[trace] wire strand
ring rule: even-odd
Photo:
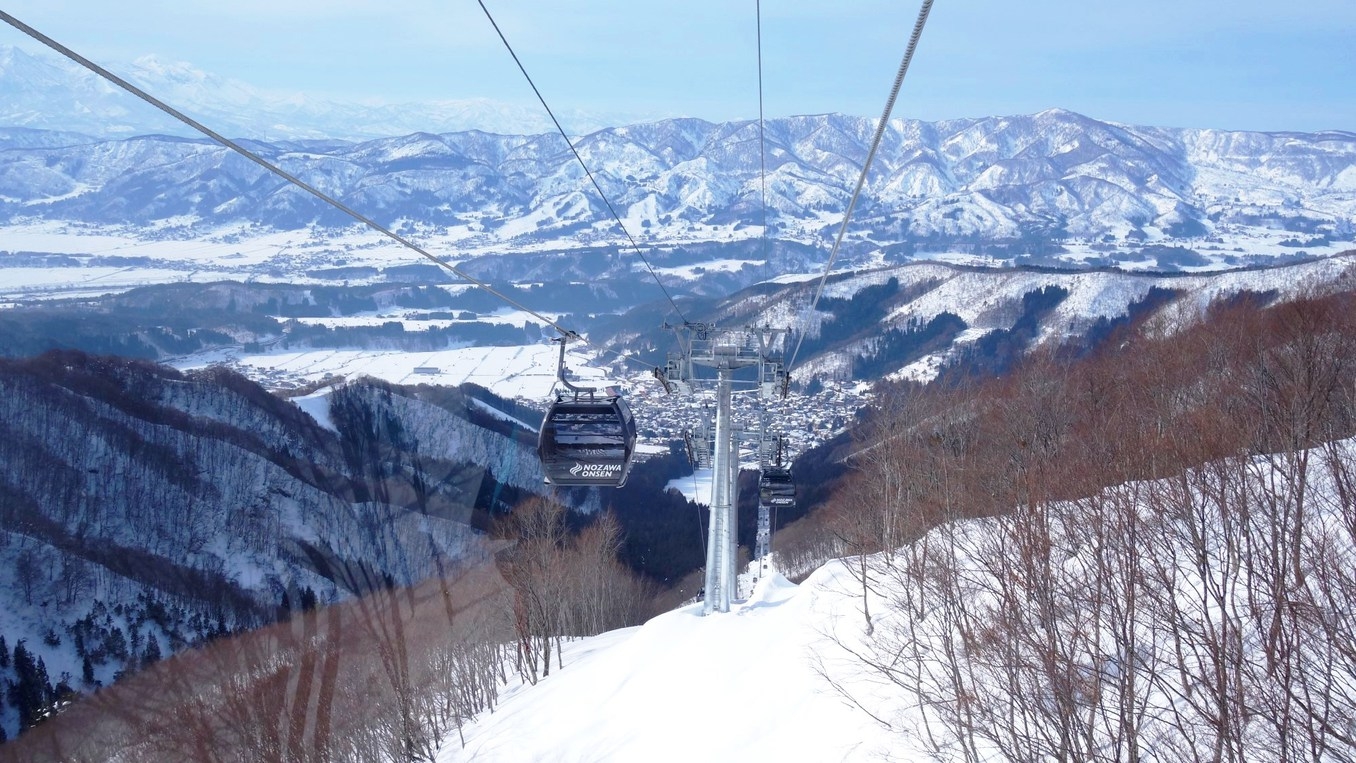
[[[4,11],[0,10],[1,20],[51,49],[218,143],[347,215],[515,308],[532,316],[556,331],[569,341],[575,341],[622,360],[649,369],[654,366],[632,355],[590,342],[580,334],[516,300],[395,232],[258,155],[241,144],[208,127],[102,66],[90,60]]]
[[[404,246],[468,282],[484,290],[513,307],[531,315],[572,340],[584,341],[580,335],[517,301],[411,241],[258,155],[238,142],[228,138],[157,98],[146,91],[0,9],[0,19],[39,42],[211,139],[358,221]]]
[[[687,323],[685,316],[624,223],[613,205],[564,129],[494,18],[483,0],[477,0],[484,13],[558,131],[583,170],[599,196],[633,249],[643,262],[675,312],[683,323]]]
[[[921,7],[909,41],[863,166],[845,213],[823,273],[820,278],[813,297],[804,315],[806,324],[816,308],[843,241],[854,209],[882,139],[895,103],[933,4],[933,0],[924,0]],[[800,331],[790,361],[786,366],[788,375],[793,369],[805,336],[806,331]]]
[[[765,128],[762,49],[761,36],[761,0],[755,0],[756,20],[758,100],[759,110],[760,181],[761,185],[761,254],[762,258],[766,263],[768,246],[767,225],[768,214],[767,201],[766,133]]]

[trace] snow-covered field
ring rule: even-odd
[[[225,364],[270,386],[291,386],[332,376],[351,378],[367,376],[398,384],[432,384],[454,386],[469,382],[489,388],[497,394],[512,398],[547,399],[555,383],[559,350],[557,345],[545,344],[505,347],[465,347],[426,352],[387,350],[310,349],[301,351],[247,353],[241,350],[214,351],[180,358],[170,364],[182,370]],[[567,361],[579,384],[602,385],[607,379],[604,371],[586,365],[581,357]]]
[[[290,231],[254,230],[232,225],[208,232],[180,233],[108,226],[91,226],[54,222],[7,225],[0,232],[0,297],[27,299],[47,297],[99,295],[154,284],[229,280],[313,284],[336,284],[334,279],[310,274],[332,268],[387,268],[430,263],[426,258],[375,232],[359,226],[338,230],[306,229]],[[610,232],[559,241],[505,242],[464,225],[422,231],[412,239],[432,254],[455,266],[468,256],[514,253],[534,253],[615,243]],[[662,240],[665,245],[749,239],[757,234],[744,229],[737,234],[727,226],[680,233]],[[3,253],[72,256],[80,262],[40,267],[8,267]],[[705,265],[708,271],[739,270],[745,260],[722,260]],[[383,276],[353,277],[343,282],[356,285],[385,280]],[[140,263],[100,265],[112,258],[141,259]],[[675,268],[674,274],[693,278],[692,268]]]
[[[0,256],[0,295],[20,299],[86,296],[125,291],[135,287],[188,281],[198,283],[227,280],[315,284],[336,282],[307,275],[308,271],[337,267],[370,267],[379,269],[429,262],[417,254],[375,232],[357,228],[337,232],[302,229],[293,231],[252,230],[236,225],[191,235],[140,229],[46,222],[5,226],[0,232],[0,251],[25,255],[64,255],[77,258],[78,264],[54,264],[42,267],[6,267],[6,259]],[[423,243],[439,257],[455,251],[448,236]],[[367,282],[356,277],[348,282],[358,284]]]
[[[72,256],[81,261],[40,267],[6,267],[6,259],[0,255],[0,296],[18,299],[97,295],[153,284],[226,280],[335,285],[333,277],[321,275],[326,269],[387,268],[429,263],[426,259],[378,233],[359,226],[341,230],[309,229],[278,231],[231,225],[208,232],[93,226],[54,222],[7,225],[0,232],[0,253]],[[1348,240],[1294,247],[1295,233],[1261,227],[1237,227],[1208,240],[1166,240],[1159,242],[1194,249],[1201,257],[1200,263],[1181,267],[1183,271],[1206,272],[1245,266],[1262,258],[1291,258],[1298,255],[1329,256],[1352,248]],[[557,240],[507,240],[466,225],[423,229],[410,237],[426,250],[454,265],[476,255],[534,253],[617,243],[607,231]],[[704,242],[732,242],[757,238],[755,227],[697,226],[691,230],[648,231],[642,238],[649,244],[673,246]],[[1074,267],[1116,258],[1123,269],[1151,271],[1161,266],[1155,258],[1125,260],[1094,241],[1072,240],[1065,242],[1067,253],[1054,257]],[[723,258],[677,267],[660,267],[657,273],[689,279],[765,264],[761,261]],[[917,252],[912,260],[999,267],[1012,263],[984,256],[939,250]],[[880,252],[866,255],[858,265],[888,266]],[[384,280],[385,276],[351,276],[343,282],[356,285]],[[786,274],[779,282],[814,278],[819,274]],[[1138,247],[1127,244],[1124,254]]]

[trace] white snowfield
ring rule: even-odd
[[[182,370],[225,364],[264,384],[318,380],[328,376],[340,375],[350,379],[369,376],[397,384],[429,384],[452,386],[472,382],[493,390],[497,394],[512,398],[546,399],[555,386],[559,348],[543,343],[538,345],[470,347],[458,347],[426,352],[373,349],[313,349],[248,353],[238,349],[215,350],[172,360],[170,364]],[[573,351],[568,357],[567,364],[581,384],[602,385],[607,378],[604,371],[587,365],[587,357]]]
[[[565,647],[563,668],[536,684],[510,689],[495,712],[484,715],[465,728],[466,748],[451,736],[439,763],[459,761],[819,761],[899,759],[901,739],[843,700],[817,671],[817,653],[837,649],[820,630],[835,623],[860,628],[859,602],[851,597],[852,579],[841,564],[832,562],[798,587],[776,573],[764,576],[750,597],[727,613],[702,616],[700,602],[659,616],[643,625],[573,642]]]

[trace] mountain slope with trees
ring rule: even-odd
[[[516,406],[477,389],[407,389],[360,381],[333,390],[326,429],[290,402],[227,370],[213,369],[187,374],[140,361],[66,351],[0,362],[0,579],[7,593],[0,629],[15,686],[37,686],[4,702],[3,728],[10,734],[34,721],[35,706],[50,707],[63,695],[90,691],[170,654],[322,604],[389,587],[406,586],[489,558],[488,531],[508,507],[542,490],[529,431],[492,411],[518,412]],[[584,495],[577,509],[597,510]]]

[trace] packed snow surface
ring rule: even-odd
[[[901,739],[883,729],[866,713],[851,707],[817,671],[817,654],[838,649],[821,630],[840,619],[860,625],[848,572],[833,562],[798,587],[777,573],[765,575],[748,599],[727,612],[702,616],[699,602],[656,617],[642,626],[569,643],[564,653],[564,667],[538,683],[511,690],[494,713],[484,715],[465,728],[465,749],[452,737],[439,762],[468,761],[807,761],[880,760],[899,755]]]

